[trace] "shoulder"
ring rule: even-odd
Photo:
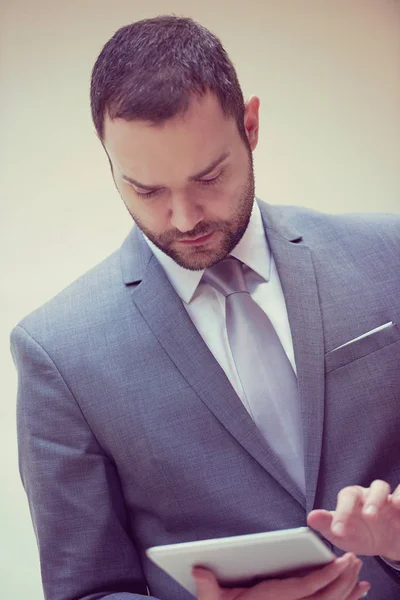
[[[360,232],[379,230],[384,229],[384,231],[392,232],[399,235],[400,231],[400,214],[379,212],[330,213],[321,212],[313,209],[295,206],[281,206],[280,209],[293,224],[313,229],[317,227],[323,231],[326,229]]]
[[[400,214],[388,213],[356,213],[334,214],[324,213],[311,209],[293,206],[283,206],[278,209],[284,219],[290,222],[292,226],[296,228],[302,236],[305,243],[317,247],[339,244],[343,247],[374,247],[382,249],[390,249],[400,253]]]
[[[81,276],[54,297],[21,320],[18,326],[28,332],[31,336],[42,344],[53,337],[56,332],[59,339],[68,339],[68,336],[74,334],[79,330],[94,328],[110,316],[111,306],[118,305],[118,299],[125,293],[121,271],[119,251],[116,251],[100,263]]]

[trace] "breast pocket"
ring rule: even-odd
[[[339,347],[328,352],[325,356],[325,369],[326,373],[337,369],[394,343],[400,341],[400,331],[396,323],[392,322],[347,342]]]

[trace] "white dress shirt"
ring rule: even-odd
[[[180,298],[192,321],[208,347],[224,371],[228,379],[244,404],[244,395],[229,345],[225,319],[225,297],[210,285],[201,281],[204,271],[192,271],[182,267],[156,247],[151,241],[145,238],[164,270],[169,280]],[[244,271],[248,289],[252,297],[269,317],[296,373],[292,339],[284,296],[275,263],[269,249],[258,204],[254,202],[249,224],[244,235],[231,254],[252,269]]]

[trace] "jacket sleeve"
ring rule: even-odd
[[[127,513],[115,464],[102,450],[70,390],[50,356],[22,326],[16,326],[11,335],[11,348],[18,374],[17,424],[20,474],[28,499],[39,551],[45,600],[143,600],[143,596],[149,597],[139,558],[130,535]]]

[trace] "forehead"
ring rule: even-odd
[[[126,175],[132,174],[145,183],[153,183],[154,178],[162,181],[201,170],[224,152],[231,151],[234,143],[238,143],[239,135],[235,119],[225,116],[216,97],[210,93],[200,99],[194,98],[184,115],[178,115],[160,124],[155,124],[145,121],[128,121],[106,117],[105,124],[104,145],[115,167]]]

